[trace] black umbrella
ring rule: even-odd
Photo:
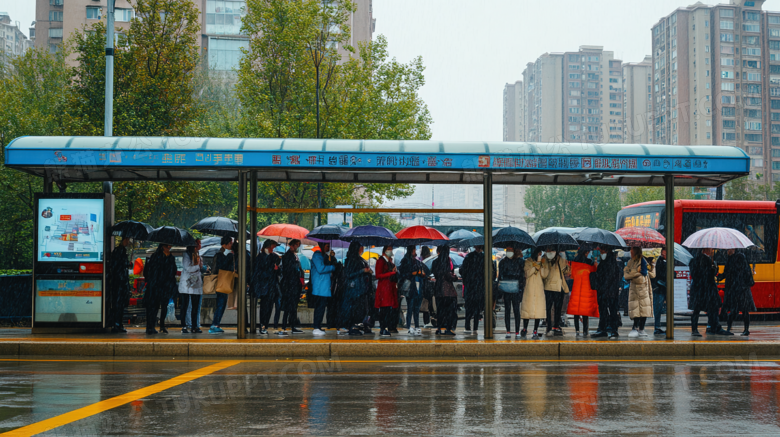
[[[209,237],[201,239],[201,243],[202,247],[207,247],[216,245],[217,246],[221,245],[221,237]]]
[[[449,244],[453,246],[458,246],[465,241],[482,235],[473,231],[469,231],[465,229],[462,229],[451,232],[448,236],[450,240]]]
[[[586,228],[577,234],[576,240],[581,243],[590,243],[595,245],[612,247],[615,248],[623,248],[628,246],[621,236],[616,233],[596,228]]]
[[[153,231],[153,229],[150,225],[140,222],[128,220],[128,221],[119,222],[112,227],[112,235],[124,238],[131,238],[137,240],[147,240],[149,233]]]
[[[534,238],[536,242],[536,247],[541,247],[554,246],[560,249],[575,249],[579,247],[579,243],[568,233],[560,232],[556,230],[546,231],[538,235]]]
[[[208,217],[201,220],[197,223],[191,226],[190,229],[196,230],[202,233],[213,235],[225,236],[229,236],[234,238],[238,238],[238,222],[235,220],[222,217]],[[246,231],[246,238],[250,237],[249,231]]]
[[[326,224],[315,228],[306,235],[306,237],[318,240],[325,241],[337,240],[347,232],[349,228],[342,226],[330,224]]]
[[[176,246],[195,246],[196,244],[195,239],[185,230],[170,226],[165,226],[154,229],[148,236],[147,241],[161,243]]]
[[[510,246],[521,250],[527,248],[535,247],[536,243],[528,233],[516,227],[509,226],[498,230],[498,231],[493,234],[493,246],[499,248],[505,248]]]

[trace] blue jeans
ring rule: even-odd
[[[408,298],[406,296],[407,304],[406,325],[409,330],[412,326],[411,324],[412,318],[414,321],[414,327],[419,329],[419,316],[420,308],[422,301],[422,294],[414,290],[410,290]]]
[[[313,328],[316,329],[321,329],[322,322],[327,308],[330,297],[320,296],[316,296],[316,305],[314,313]]]
[[[228,294],[222,293],[216,293],[216,307],[212,324],[211,326],[214,327],[219,326],[225,311],[228,298]]]
[[[664,302],[666,301],[666,292],[659,293],[653,292],[653,302],[654,324],[654,329],[661,329],[661,314]],[[668,317],[668,308],[667,311],[667,319]]]

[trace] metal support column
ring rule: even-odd
[[[251,264],[253,270],[258,253],[257,240],[257,214],[256,210],[257,206],[257,173],[254,169],[250,174],[250,205],[251,209],[250,216],[250,244]],[[250,314],[250,332],[255,334],[257,326],[257,298],[254,297],[254,293],[250,293],[251,297]]]
[[[667,339],[674,339],[674,280],[675,276],[674,267],[674,240],[675,236],[674,215],[674,175],[664,176],[665,188],[665,208],[666,212],[665,223],[667,262],[666,275],[667,293],[666,298],[667,306],[666,323],[667,327],[666,336]],[[661,315],[654,315],[657,317]]]
[[[44,176],[43,193],[46,194],[51,194],[52,192],[52,178],[51,176],[47,171]]]
[[[237,339],[246,339],[246,324],[247,302],[246,297],[247,279],[248,273],[246,269],[247,259],[247,254],[245,246],[245,241],[247,218],[247,173],[244,171],[239,171],[238,207],[238,248],[239,252],[238,257],[238,268],[239,274],[237,291],[238,295],[237,304],[238,309],[237,313]]]
[[[107,5],[107,21],[106,38],[105,55],[106,59],[105,76],[105,93],[104,122],[104,136],[109,137],[113,136],[113,105],[114,59],[114,28],[115,0],[108,0]]]
[[[484,339],[493,339],[493,304],[492,277],[491,273],[492,269],[492,192],[492,173],[485,171],[483,183],[483,200],[484,241],[485,245],[484,254],[484,273],[485,303],[484,326]]]

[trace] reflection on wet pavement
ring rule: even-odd
[[[735,357],[718,361],[622,361],[602,362],[542,360],[532,361],[449,362],[432,360],[375,362],[355,360],[246,361],[218,372],[50,431],[57,435],[114,434],[197,435],[332,434],[415,434],[458,435],[479,433],[502,434],[530,433],[537,434],[605,433],[680,434],[778,434],[780,421],[780,391],[777,386],[780,367],[776,361]],[[132,362],[17,362],[0,362],[0,431],[7,431],[149,385],[204,366],[209,362],[144,361]]]

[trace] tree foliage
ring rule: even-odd
[[[595,227],[605,229],[614,229],[617,212],[622,208],[618,187],[570,186],[539,186],[531,186],[526,190],[524,198],[525,205],[535,216],[528,220],[533,222],[537,231],[552,226],[575,227]]]
[[[665,200],[665,191],[664,187],[630,187],[627,192],[622,205],[626,206],[646,202],[661,200]],[[694,197],[690,187],[675,187],[675,199],[693,199]]]

